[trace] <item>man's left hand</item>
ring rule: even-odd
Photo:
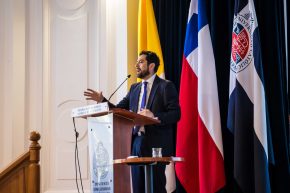
[[[144,109],[140,111],[139,110],[138,114],[152,118],[154,118],[154,114],[148,109]]]

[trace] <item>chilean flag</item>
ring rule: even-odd
[[[178,122],[176,156],[185,158],[185,162],[176,164],[176,170],[177,176],[187,193],[212,193],[216,192],[225,186],[224,161],[222,141],[218,94],[214,56],[207,18],[205,0],[192,0],[190,6],[186,34],[181,78],[180,91],[181,120]]]
[[[272,163],[271,142],[267,117],[267,112],[265,95],[260,43],[257,20],[253,0],[236,0],[235,5],[235,12],[233,25],[232,42],[232,48],[230,69],[229,103],[228,112],[228,127],[233,135],[234,146],[234,165],[233,172],[238,192],[249,193],[271,193],[268,165],[270,159]]]

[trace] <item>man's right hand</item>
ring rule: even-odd
[[[93,100],[99,103],[103,101],[104,99],[104,95],[103,97],[102,92],[98,92],[91,89],[86,89],[88,90],[84,91],[84,96],[87,97],[86,100]]]

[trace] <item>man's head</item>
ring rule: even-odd
[[[151,77],[152,75],[156,73],[160,64],[160,62],[159,58],[156,54],[156,53],[149,51],[141,51],[138,58],[137,62],[135,66],[137,71],[137,77],[143,79],[147,79]]]

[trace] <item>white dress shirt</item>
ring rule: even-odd
[[[138,110],[138,111],[142,110],[140,108],[142,100],[142,98],[144,91],[144,86],[143,82],[146,82],[144,81],[148,82],[147,85],[147,90],[146,101],[146,105],[144,106],[147,106],[147,104],[150,94],[152,86],[156,76],[156,74],[155,74],[152,76],[147,80],[142,80],[142,85],[140,95],[139,94]],[[144,126],[141,126],[139,130],[140,131],[145,133],[145,129]]]

